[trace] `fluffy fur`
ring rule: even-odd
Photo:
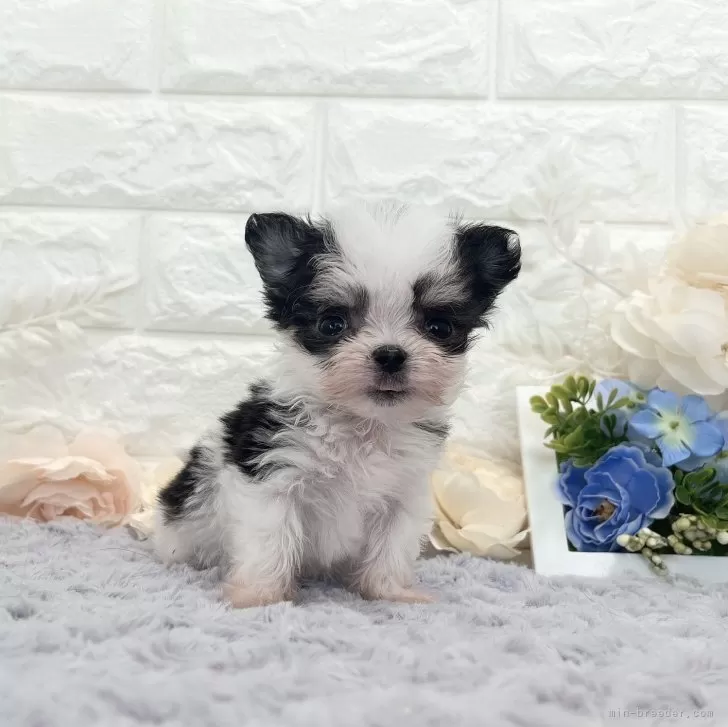
[[[380,206],[346,209],[318,222],[280,214],[251,215],[246,227],[246,240],[262,279],[268,316],[281,334],[278,366],[268,379],[252,385],[247,398],[206,433],[190,453],[184,470],[161,492],[156,546],[165,561],[193,561],[203,567],[221,564],[226,575],[226,597],[236,606],[260,605],[291,597],[301,577],[333,575],[368,598],[410,601],[425,597],[412,590],[413,565],[431,515],[427,480],[448,430],[448,411],[463,383],[466,353],[475,330],[484,325],[499,293],[519,273],[520,251],[515,233],[488,225],[468,225],[421,210]]]

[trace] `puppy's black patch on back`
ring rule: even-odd
[[[250,386],[250,396],[238,404],[234,410],[221,417],[223,446],[223,456],[226,462],[234,465],[244,474],[254,480],[262,479],[279,467],[273,463],[261,465],[258,458],[275,448],[274,438],[288,422],[292,422],[296,415],[294,410],[270,399],[271,389],[266,383],[261,382]]]
[[[199,481],[199,469],[204,466],[201,462],[202,449],[196,446],[190,450],[186,464],[183,468],[159,493],[158,500],[165,522],[169,522],[183,517],[189,507],[189,503],[197,488]]]
[[[285,463],[260,465],[258,458],[276,447],[272,439],[287,424],[292,423],[300,413],[298,409],[287,406],[270,399],[271,389],[265,382],[251,385],[248,398],[239,403],[235,409],[221,417],[222,431],[222,456],[225,463],[234,465],[244,474],[253,480],[262,480]],[[159,493],[158,500],[165,522],[177,520],[193,512],[196,495],[201,487],[214,481],[218,474],[211,463],[216,454],[199,445],[191,449],[184,467]]]

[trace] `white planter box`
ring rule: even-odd
[[[657,577],[641,555],[626,553],[582,553],[569,550],[565,531],[563,507],[556,497],[555,484],[557,475],[556,462],[553,452],[544,446],[544,433],[547,427],[537,414],[531,411],[529,400],[533,395],[544,395],[549,389],[544,387],[517,387],[517,400],[523,469],[531,534],[531,548],[535,570],[545,576],[570,575],[604,577],[627,573]],[[728,557],[682,556],[672,554],[662,556],[670,574],[690,576],[704,581],[728,582]]]

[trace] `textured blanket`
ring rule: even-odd
[[[612,581],[544,580],[525,568],[462,557],[426,559],[418,568],[422,585],[438,597],[435,605],[397,605],[364,601],[339,589],[321,586],[305,587],[296,603],[243,611],[230,610],[219,601],[215,571],[197,572],[183,566],[167,570],[124,531],[107,532],[74,521],[41,525],[0,518],[0,725],[7,727],[108,727],[140,725],[311,726],[589,727],[599,725],[728,725],[728,587],[705,587],[685,581],[672,586],[650,577]]]

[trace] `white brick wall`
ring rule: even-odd
[[[14,324],[69,304],[75,283],[117,275],[135,282],[104,303],[112,315],[105,319],[73,318],[92,325],[85,345],[56,350],[15,332],[0,361],[0,427],[17,428],[39,420],[57,422],[70,432],[87,424],[116,426],[127,433],[132,451],[149,456],[186,443],[210,415],[234,401],[246,381],[264,368],[272,345],[258,299],[258,280],[241,238],[247,212],[276,208],[317,211],[332,199],[387,196],[457,207],[468,215],[495,218],[522,230],[528,275],[536,281],[544,252],[537,224],[517,219],[516,196],[530,192],[531,174],[550,146],[569,142],[571,160],[588,194],[592,214],[647,250],[665,244],[674,218],[698,219],[726,209],[728,198],[728,4],[714,0],[424,0],[4,0],[0,5],[0,302],[0,343]],[[495,441],[501,429],[512,439],[512,421],[502,422],[490,409],[493,396],[539,372],[514,373],[491,339],[476,352],[470,389],[459,407],[458,433]]]

